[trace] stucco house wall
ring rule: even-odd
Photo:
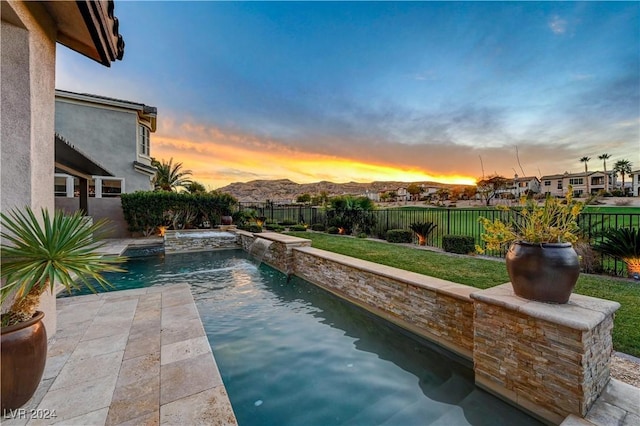
[[[151,180],[153,175],[149,173],[143,173],[134,169],[134,161],[151,166],[150,156],[143,156],[139,151],[138,129],[139,123],[137,109],[104,104],[95,96],[95,102],[78,100],[75,93],[56,90],[55,131],[91,158],[95,159],[106,169],[118,178],[124,178],[126,192],[133,192],[139,190],[153,190]],[[86,98],[91,99],[91,95],[85,95]]]
[[[3,160],[1,170],[1,208],[4,213],[14,208],[30,207],[35,211],[45,208],[53,211],[54,199],[49,183],[53,181],[54,132],[55,55],[56,29],[54,22],[41,5],[36,3],[8,2],[3,1],[1,8],[1,98],[1,156]],[[55,311],[55,297],[51,293],[42,296],[40,309],[45,312],[44,322],[46,329],[56,333],[56,315],[45,315]]]
[[[124,42],[118,31],[118,22],[113,13],[113,2],[102,0],[97,1],[79,0],[72,2],[46,2],[3,0],[0,4],[0,96],[0,153],[2,160],[0,171],[0,207],[3,213],[15,208],[29,207],[38,212],[41,208],[54,209],[54,194],[52,190],[54,179],[55,136],[54,132],[55,114],[55,76],[56,42],[59,42],[105,66],[110,66],[111,62],[122,58],[124,53]],[[54,294],[44,294],[39,309],[45,312],[44,323],[50,338],[56,333],[56,308]]]

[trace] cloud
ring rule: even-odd
[[[567,27],[567,21],[563,19],[562,19],[557,15],[553,15],[548,22],[548,26],[554,34],[558,34],[557,35],[566,33]]]
[[[622,139],[613,139],[606,144],[585,130],[571,137],[559,137],[560,129],[552,129],[530,137],[512,137],[500,144],[490,145],[483,143],[456,144],[447,133],[456,122],[469,121],[469,129],[489,128],[489,134],[498,134],[501,130],[500,120],[486,118],[500,113],[471,108],[461,110],[450,116],[440,117],[442,139],[409,144],[385,138],[369,138],[361,136],[342,137],[338,135],[310,137],[302,144],[292,145],[291,141],[239,132],[231,132],[193,120],[183,121],[169,117],[164,118],[152,140],[152,154],[157,158],[167,159],[172,156],[194,172],[193,178],[212,188],[218,188],[233,182],[260,179],[277,179],[285,177],[300,183],[325,180],[337,182],[387,180],[410,181],[432,180],[448,182],[469,183],[482,176],[481,157],[485,175],[495,173],[511,177],[515,171],[522,176],[517,160],[515,146],[519,147],[519,158],[526,175],[534,175],[581,171],[583,165],[577,160],[584,155],[596,156],[605,151],[615,154],[629,147]]]

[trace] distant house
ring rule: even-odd
[[[568,187],[571,186],[575,196],[582,196],[588,193],[595,194],[605,189],[605,177],[609,179],[608,186],[610,191],[613,187],[613,179],[612,172],[605,173],[600,171],[593,171],[586,173],[570,173],[542,176],[540,180],[541,184],[541,192],[545,194],[560,197],[565,195]]]
[[[640,196],[640,169],[637,170],[633,171],[632,172],[630,176],[631,180],[631,194],[634,196]]]
[[[408,192],[406,187],[401,187],[396,189],[397,198],[396,196],[397,201],[406,202],[411,200],[411,194]]]
[[[152,180],[155,175],[155,169],[151,164],[151,133],[156,132],[157,108],[140,103],[94,95],[77,93],[56,89],[55,104],[55,127],[57,138],[82,154],[93,163],[100,166],[93,174],[82,176],[67,173],[64,167],[56,166],[54,189],[56,197],[56,206],[68,211],[82,209],[95,218],[106,217],[120,224],[123,219],[119,209],[120,200],[108,201],[97,201],[98,199],[117,198],[123,193],[152,189]],[[126,236],[126,226],[117,226],[121,229],[117,236]],[[56,151],[64,146],[57,142]]]
[[[541,183],[539,179],[535,176],[531,177],[518,177],[517,174],[514,178],[508,181],[506,186],[503,190],[499,191],[500,197],[503,194],[512,194],[516,199],[523,195],[530,194],[528,193],[536,194],[541,192]]]

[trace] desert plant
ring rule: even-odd
[[[85,286],[95,292],[95,288],[89,279],[95,280],[100,286],[108,287],[109,283],[100,273],[110,271],[123,271],[117,266],[124,258],[112,256],[103,256],[97,250],[104,244],[97,242],[101,237],[106,221],[101,219],[92,224],[86,222],[80,211],[68,216],[58,209],[52,218],[46,209],[42,210],[41,218],[37,217],[29,207],[24,210],[14,210],[6,214],[0,214],[2,225],[1,235],[3,242],[0,251],[2,268],[0,276],[7,281],[0,291],[0,296],[3,303],[11,297],[15,297],[7,312],[2,314],[2,327],[26,321],[34,316],[41,296],[48,288],[52,293],[56,284],[60,283],[69,291]]]
[[[485,228],[481,238],[486,244],[486,248],[490,250],[498,250],[518,241],[536,244],[549,243],[562,243],[566,242],[573,243],[577,241],[580,231],[577,220],[584,204],[573,199],[572,187],[570,185],[564,200],[548,196],[541,206],[533,200],[521,199],[522,208],[517,209],[501,206],[497,208],[504,210],[509,210],[513,213],[511,222],[507,224],[499,219],[491,220],[485,217],[480,217],[479,220]],[[478,251],[482,253],[484,249],[477,247]]]
[[[603,240],[595,243],[593,248],[597,251],[621,260],[626,263],[629,277],[640,278],[640,231],[636,228],[610,228],[603,232]]]
[[[410,229],[415,232],[418,237],[419,245],[423,246],[426,244],[426,240],[431,232],[438,226],[431,222],[416,222],[410,224]]]

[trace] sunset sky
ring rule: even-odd
[[[101,95],[158,107],[158,131],[152,135],[152,156],[181,162],[193,172],[193,178],[211,189],[241,181],[288,178],[299,183],[327,180],[336,182],[385,180],[472,183],[483,174],[540,176],[546,174],[584,171],[580,158],[590,155],[589,170],[603,169],[598,154],[611,153],[608,165],[622,158],[631,161],[634,170],[640,169],[640,2],[129,2],[117,1],[115,10],[126,45],[124,59],[107,68],[58,46],[56,87],[64,90]]]

